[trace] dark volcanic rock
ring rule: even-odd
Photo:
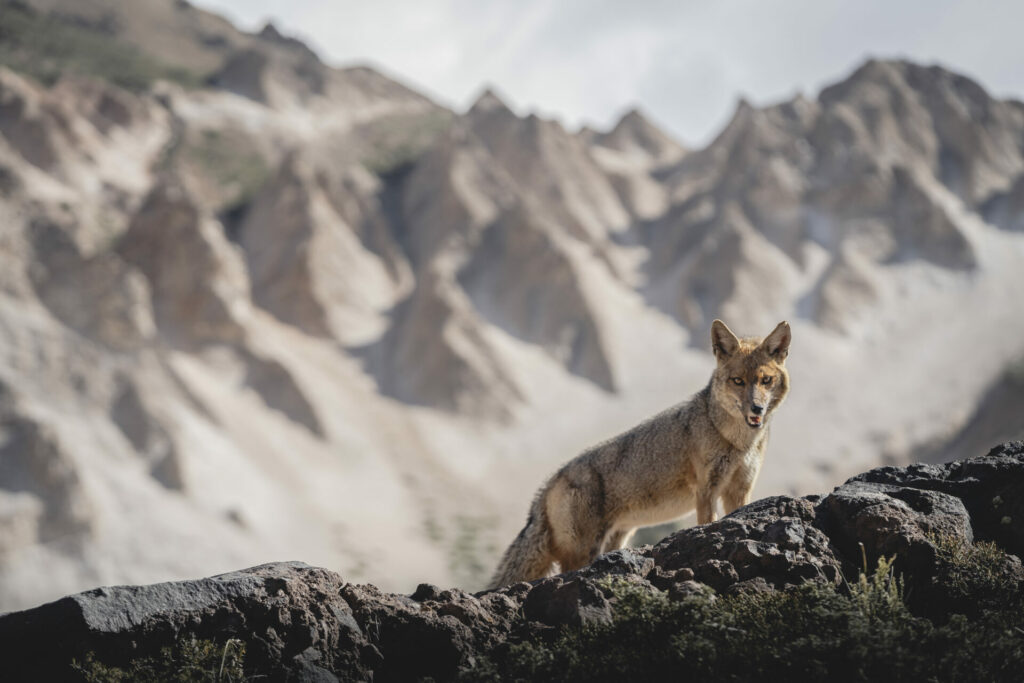
[[[970,519],[962,501],[954,496],[938,492],[888,484],[870,484],[860,481],[850,481],[825,498],[820,507],[821,522],[846,558],[873,567],[878,558],[896,556],[903,562],[902,569],[916,573],[925,572],[934,561],[934,539],[940,535],[953,537],[969,543],[974,542]],[[865,549],[861,558],[860,545]]]
[[[650,591],[663,590],[675,601],[714,591],[727,594],[772,591],[809,581],[837,584],[880,557],[896,558],[894,567],[906,580],[908,600],[924,612],[940,616],[951,608],[967,609],[941,581],[949,566],[941,556],[940,543],[991,539],[1007,552],[1021,554],[1024,544],[1024,442],[1010,442],[981,457],[946,464],[880,468],[855,477],[825,497],[776,497],[757,501],[714,523],[680,531],[655,546],[611,552],[580,571],[473,595],[423,584],[410,596],[384,593],[374,586],[349,584],[332,572],[296,563],[272,564],[202,580],[93,590],[30,610],[0,616],[0,663],[13,680],[73,680],[70,662],[91,652],[106,665],[122,666],[187,636],[213,640],[241,639],[247,645],[246,669],[273,680],[448,680],[475,666],[480,656],[524,640],[551,637],[556,628],[606,623],[614,618],[617,599],[609,581],[625,581]],[[1024,583],[1020,559],[1009,554],[1001,572]]]
[[[776,589],[813,579],[838,583],[840,562],[831,550],[829,538],[815,526],[815,497],[797,499],[781,496],[757,501],[739,510],[716,523],[685,529],[669,537],[653,548],[651,552],[659,568],[670,571],[687,568],[693,572],[695,578],[721,592],[742,581],[748,581],[759,577]]]
[[[221,642],[229,638],[240,638],[247,644],[247,662],[276,679],[293,674],[308,681],[333,669],[364,676],[369,669],[363,666],[368,641],[339,591],[344,582],[335,573],[298,563],[275,563],[199,580],[150,585],[101,588],[65,598],[32,610],[0,616],[0,657],[7,680],[68,680],[71,659],[83,660],[87,652],[94,652],[100,662],[120,666],[135,658],[151,656],[184,634]]]
[[[541,582],[529,592],[523,605],[524,616],[528,619],[550,625],[579,625],[595,623],[607,623],[611,621],[612,613],[609,601],[594,580],[576,575],[565,581],[560,577]]]
[[[914,465],[904,468],[887,467],[879,468],[857,476],[850,482],[862,482],[873,485],[882,484],[893,484],[916,489],[942,492],[960,499],[969,515],[970,527],[975,539],[993,541],[1009,552],[1021,557],[1024,553],[1024,441],[1014,441],[997,446],[984,456],[956,461],[943,465]]]

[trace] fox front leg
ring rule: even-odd
[[[720,456],[713,459],[707,470],[707,474],[703,481],[698,481],[697,500],[696,508],[698,524],[704,524],[716,521],[717,517],[716,503],[725,480],[729,464],[726,456]]]
[[[697,500],[697,522],[701,525],[716,521],[717,517],[715,506],[717,496],[707,489],[703,489],[698,493]]]
[[[734,511],[750,502],[755,477],[743,476],[738,473],[727,485],[722,493],[723,506],[726,514],[730,514]]]
[[[729,486],[722,495],[723,506],[726,514],[730,514],[737,509],[750,502],[752,485],[748,488],[744,487]]]
[[[697,498],[696,508],[698,524],[706,524],[717,520],[717,516],[716,503],[719,496],[719,491],[721,483],[721,477],[712,471],[706,482],[699,484],[696,498]]]
[[[737,468],[726,485],[722,493],[722,500],[726,514],[730,514],[736,509],[749,503],[751,499],[751,494],[758,476],[763,459],[763,453],[758,453],[757,458],[747,462]]]

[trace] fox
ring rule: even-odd
[[[696,509],[698,525],[715,521],[719,497],[727,514],[750,502],[750,496],[764,460],[771,419],[789,392],[790,380],[785,364],[792,336],[789,324],[782,320],[766,338],[738,337],[718,318],[711,325],[711,347],[717,364],[707,385],[689,400],[676,404],[623,433],[584,451],[559,469],[535,494],[525,526],[506,550],[491,580],[490,589],[552,575],[556,568],[563,572],[579,569],[605,553],[625,547],[636,529],[678,519]]]

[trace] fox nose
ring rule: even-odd
[[[761,415],[764,409],[763,406],[756,404],[752,404],[751,409],[752,413],[756,415]]]

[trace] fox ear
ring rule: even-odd
[[[735,334],[720,319],[715,319],[712,324],[711,329],[711,335],[712,349],[717,359],[721,361],[732,355],[739,348],[739,341]]]
[[[780,362],[784,361],[787,357],[791,339],[791,330],[788,322],[784,321],[779,323],[776,327],[764,340],[761,345],[767,352],[771,356]]]

